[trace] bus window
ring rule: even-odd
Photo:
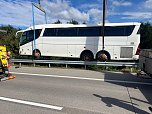
[[[109,26],[105,27],[105,36],[125,36],[125,28],[121,26],[120,27],[114,26]]]
[[[34,39],[33,36],[34,32],[33,34],[33,30],[31,30],[27,32],[27,39],[28,41],[32,41]]]
[[[34,31],[32,30],[27,31],[23,32],[22,37],[20,40],[20,45],[23,45],[34,40]],[[35,29],[35,38],[37,39],[39,36],[41,32],[41,29],[37,29],[36,31]]]
[[[57,31],[57,36],[66,36],[64,37],[68,36],[66,37],[71,36],[77,36],[77,29],[75,28],[58,28]]]
[[[126,35],[129,36],[131,35],[133,31],[135,26],[133,25],[131,26],[126,26]]]
[[[99,27],[79,27],[78,30],[78,36],[100,36],[101,32],[101,28]]]
[[[44,32],[43,36],[56,36],[56,29],[52,28],[46,28]]]
[[[42,29],[39,29],[35,30],[35,35],[36,39],[40,36]]]
[[[26,34],[28,32],[23,32],[22,37],[20,39],[20,45],[25,45],[23,44],[27,43],[27,39]]]
[[[34,31],[32,30],[31,30],[27,32],[27,38],[28,42],[35,40],[34,39]],[[42,29],[37,29],[36,31],[35,29],[35,39],[36,39],[40,36],[41,30]]]
[[[134,26],[106,26],[105,29],[105,36],[127,36],[131,35],[134,29]]]

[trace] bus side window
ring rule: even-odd
[[[31,30],[27,32],[27,38],[28,42],[33,41],[34,37],[33,39],[33,34],[34,34],[33,30]]]
[[[34,30],[31,30],[27,32],[27,41],[29,42],[34,40]],[[40,36],[41,30],[42,29],[36,29],[35,32],[35,39],[36,39]]]
[[[131,25],[133,26],[126,26],[126,35],[129,36],[131,35],[133,31],[135,26]]]
[[[40,35],[42,30],[41,29],[37,29],[35,32],[36,36],[36,40]]]
[[[75,28],[57,28],[57,36],[64,36],[62,37],[66,36],[65,37],[77,36],[77,29]]]
[[[23,32],[22,36],[20,40],[20,45],[25,45],[23,44],[27,43],[27,32]]]
[[[101,34],[101,28],[99,27],[79,27],[78,30],[78,36],[85,36],[89,37],[92,36],[100,36]]]
[[[56,29],[52,28],[45,28],[43,35],[44,36],[51,36],[49,37],[53,36],[56,36]]]
[[[105,36],[125,36],[125,27],[121,26],[106,26],[105,29]]]

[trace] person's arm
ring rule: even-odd
[[[10,56],[7,55],[6,58],[9,59],[10,59]]]

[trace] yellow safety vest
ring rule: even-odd
[[[4,46],[0,46],[0,61],[3,67],[8,67],[8,64],[6,56],[7,56],[6,47]]]

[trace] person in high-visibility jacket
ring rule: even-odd
[[[3,75],[2,78],[6,78],[6,80],[12,79],[16,78],[16,76],[12,76],[9,72],[9,70],[11,62],[11,55],[10,54],[12,53],[8,52],[10,51],[6,52],[6,47],[4,46],[0,46],[0,63],[2,70]]]
[[[5,46],[0,46],[0,60],[2,71],[2,73],[6,76],[4,77],[8,77],[9,76],[8,67],[7,55],[6,48]]]

